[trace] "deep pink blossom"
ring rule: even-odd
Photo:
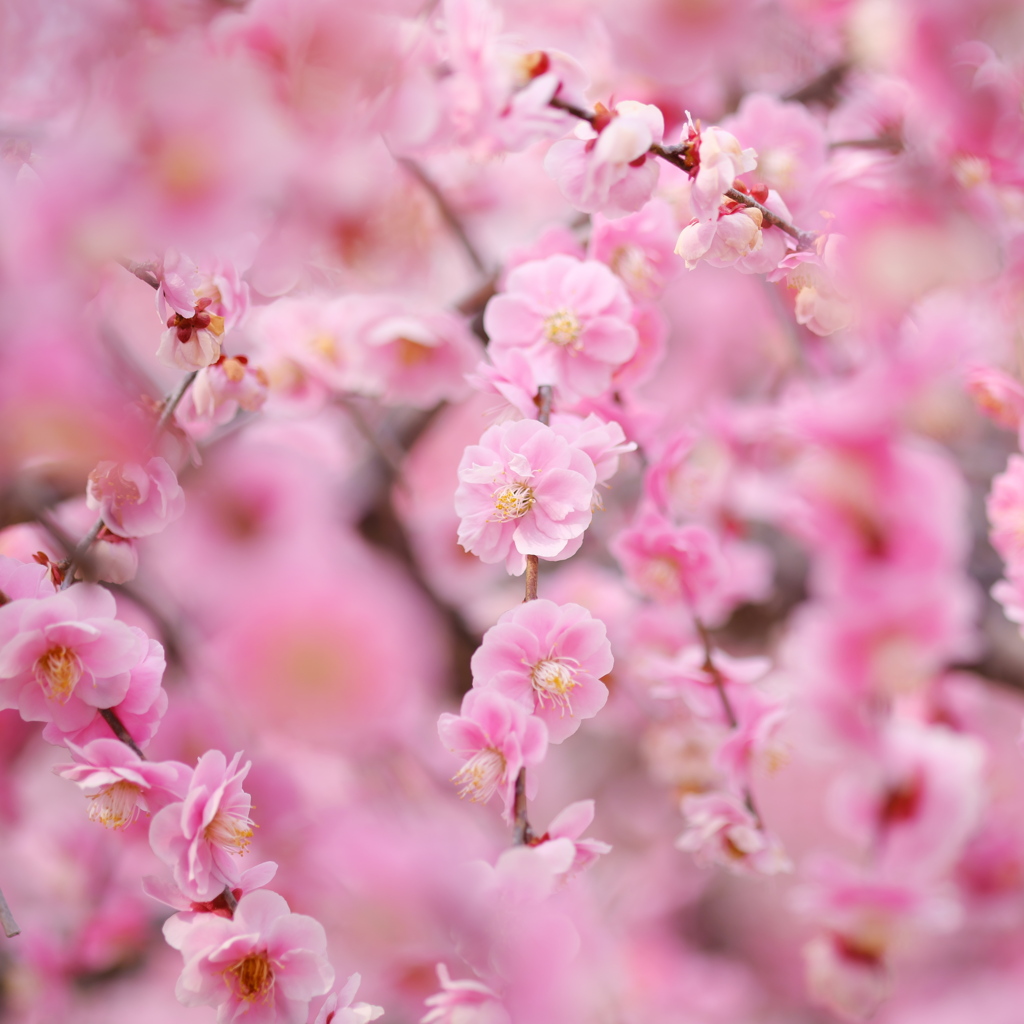
[[[460,795],[485,804],[499,791],[505,803],[505,818],[512,821],[515,781],[520,769],[525,766],[538,764],[546,754],[548,733],[542,720],[527,713],[522,706],[493,690],[473,690],[464,696],[460,715],[442,714],[438,723],[439,736],[446,747],[467,760],[452,779],[460,788]],[[536,776],[528,772],[527,795],[536,791]]]
[[[172,469],[163,458],[153,457],[144,467],[136,463],[119,464],[112,462],[102,462],[90,473],[87,492],[88,507],[99,511],[105,525],[110,531],[123,537],[143,537],[159,532],[182,515],[185,507],[185,496]]]
[[[128,690],[131,670],[141,661],[146,651],[146,637],[116,619],[116,602],[110,593],[95,585],[79,584],[66,591],[38,599],[19,599],[0,607],[0,708],[18,708],[25,720],[55,723],[62,730],[79,729],[91,720],[97,708],[109,708],[121,702]]]
[[[574,604],[559,605],[544,598],[527,602],[506,612],[484,636],[472,659],[474,686],[486,690],[493,689],[516,701],[545,722],[551,742],[558,743],[575,733],[584,719],[594,716],[607,701],[607,689],[600,679],[611,671],[613,660],[604,625],[581,606]]]
[[[239,769],[241,754],[237,752],[229,764],[221,751],[210,750],[200,758],[182,800],[167,805],[153,818],[150,828],[150,842],[156,855],[173,870],[175,882],[190,899],[201,901],[211,900],[225,888],[237,884],[240,877],[240,865],[236,857],[248,849],[253,831],[253,823],[250,818],[251,797],[241,788],[252,762]]]
[[[495,425],[484,432],[479,444],[467,447],[459,466],[459,485],[455,495],[455,509],[460,518],[459,543],[486,563],[504,561],[509,572],[517,576],[524,572],[528,553],[555,560],[567,558],[578,549],[591,518],[591,508],[596,471],[588,455],[558,436],[551,428],[532,419]]]
[[[521,347],[541,383],[567,390],[571,395],[597,396],[609,387],[613,371],[631,358],[637,347],[637,331],[630,321],[633,307],[621,281],[604,264],[593,261],[579,261],[564,254],[518,266],[508,277],[505,291],[491,299],[485,310],[484,325],[490,340],[489,351]]]
[[[169,945],[180,950],[186,962],[176,988],[178,999],[187,1006],[210,1005],[217,1007],[217,1019],[220,1024],[238,1020],[251,1024],[305,1024],[311,999],[329,991],[335,975],[328,961],[326,935],[322,925],[310,916],[291,913],[285,899],[272,891],[259,890],[243,896],[231,918],[205,913],[184,921],[178,914],[164,924],[164,935]]]

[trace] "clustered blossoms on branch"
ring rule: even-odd
[[[14,1023],[216,1019],[251,1024],[366,1024],[384,1012],[430,1024],[745,1024],[753,1020],[1016,1021],[1024,973],[1024,811],[1020,743],[1024,562],[1024,363],[1024,113],[1020,20],[1011,0],[712,4],[506,1],[150,0],[144,4],[8,2],[0,80],[0,693],[0,927],[2,1013]],[[359,965],[344,984],[330,964]]]

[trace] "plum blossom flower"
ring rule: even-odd
[[[678,849],[694,853],[697,862],[703,864],[718,863],[739,874],[762,874],[769,875],[792,870],[792,865],[777,838],[768,834],[736,795],[720,792],[686,796],[681,803],[687,828],[675,843]]]
[[[185,497],[173,471],[163,458],[153,457],[144,467],[136,463],[119,464],[108,461],[100,462],[88,477],[87,506],[98,511],[107,529],[122,537],[140,537],[155,534],[180,517],[185,508]]]
[[[638,334],[630,319],[634,310],[621,280],[605,265],[596,261],[580,261],[568,255],[559,254],[521,265],[509,274],[505,291],[491,299],[484,312],[484,326],[490,340],[489,351],[521,347],[541,384],[550,384],[572,396],[598,396],[609,388],[613,372],[632,357],[638,345]]]
[[[135,820],[139,812],[152,813],[165,804],[184,795],[191,770],[184,764],[172,761],[158,762],[144,760],[117,738],[93,740],[84,747],[68,744],[77,763],[57,766],[53,769],[63,777],[75,782],[90,800],[89,818],[109,828],[124,829]]]
[[[353,973],[348,979],[340,992],[332,992],[323,1003],[315,1019],[312,1024],[366,1024],[383,1016],[384,1008],[363,1002],[352,1004],[362,977],[357,973]]]
[[[496,793],[500,791],[505,804],[505,819],[511,821],[516,777],[523,766],[540,763],[546,754],[548,739],[547,729],[541,720],[528,714],[521,706],[496,691],[474,689],[464,696],[460,715],[442,714],[437,725],[444,745],[467,760],[452,779],[459,787],[459,795],[484,804]],[[536,784],[535,776],[528,777],[528,796]]]
[[[119,703],[128,691],[131,670],[141,661],[146,651],[146,635],[116,620],[116,603],[110,592],[91,584],[79,584],[69,590],[38,599],[18,599],[0,607],[0,708],[18,708],[26,721],[54,722],[61,730],[79,729],[91,721],[97,708],[109,708]]]
[[[1024,456],[1010,455],[1006,471],[994,478],[987,504],[988,517],[992,525],[990,537],[993,545],[1006,561],[1012,573],[1020,573],[1024,566]]]
[[[525,707],[545,722],[551,742],[560,742],[575,732],[583,720],[596,714],[606,703],[608,692],[600,678],[611,672],[613,661],[604,625],[579,604],[559,605],[544,598],[521,604],[502,615],[497,624],[487,631],[471,662],[475,688],[496,690]]]
[[[567,877],[574,876],[588,867],[601,856],[611,851],[612,847],[601,840],[580,838],[593,821],[595,808],[593,799],[576,802],[568,806],[555,817],[542,835],[530,841],[530,845],[536,846],[546,842],[562,839],[569,839],[574,843],[575,857],[567,873]]]
[[[582,535],[592,519],[591,506],[597,472],[589,456],[557,435],[551,428],[533,419],[502,423],[488,428],[477,445],[467,446],[458,469],[459,485],[455,495],[455,510],[461,518],[458,535],[461,546],[488,564],[504,560],[509,573],[520,576],[525,570],[527,553],[558,561],[573,555],[582,542]]]
[[[849,327],[854,319],[854,308],[848,289],[842,285],[842,251],[847,241],[842,235],[828,234],[818,238],[814,250],[805,250],[788,254],[778,264],[778,269],[770,275],[770,281],[784,279],[789,288],[796,290],[794,312],[796,320],[815,334],[824,337]]]
[[[965,388],[982,412],[1000,426],[1010,429],[1018,429],[1024,416],[1024,388],[1018,381],[1001,370],[984,366],[974,366],[967,373],[965,379]]]
[[[564,197],[579,210],[615,218],[637,211],[650,199],[658,180],[659,170],[656,159],[648,153],[652,144],[661,143],[664,132],[664,118],[657,106],[626,100],[615,104],[610,110],[602,104],[597,103],[592,124],[581,122],[575,129],[576,138],[563,140],[551,146],[544,160],[545,171],[557,182]]]
[[[34,562],[22,562],[0,554],[0,607],[11,601],[21,598],[39,598],[49,596],[55,593],[55,587],[47,566]]]
[[[326,934],[322,925],[310,916],[291,913],[285,898],[265,889],[243,895],[232,918],[214,914],[172,916],[163,927],[168,944],[182,952],[185,963],[175,991],[179,1000],[186,1006],[215,1005],[219,1024],[242,1019],[248,1024],[305,1023],[311,999],[329,992],[335,977],[326,955]]]
[[[692,165],[690,172],[693,182],[690,199],[691,207],[694,215],[701,224],[716,220],[719,207],[727,190],[732,188],[738,176],[754,169],[757,163],[757,153],[752,149],[742,149],[738,140],[730,133],[718,127],[701,128],[691,124],[683,141],[689,144],[688,160]]]
[[[200,758],[182,800],[167,805],[153,817],[150,828],[150,843],[157,856],[173,870],[175,882],[192,900],[204,901],[212,899],[226,887],[236,885],[240,877],[236,854],[242,854],[248,849],[254,827],[250,818],[251,797],[242,790],[242,783],[251,766],[251,761],[239,769],[240,753],[236,753],[229,764],[221,751],[210,750]]]
[[[176,419],[195,437],[202,437],[214,427],[229,422],[240,409],[251,412],[259,410],[266,401],[269,384],[269,379],[261,367],[251,365],[248,358],[243,355],[231,357],[221,355],[216,362],[199,370],[194,381],[176,410]]]
[[[438,963],[436,968],[441,991],[427,998],[425,1002],[430,1009],[420,1020],[420,1024],[509,1024],[510,1018],[497,993],[482,982],[471,979],[452,980],[445,964]]]

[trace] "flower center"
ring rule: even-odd
[[[561,661],[553,659],[544,659],[533,666],[531,673],[531,680],[537,695],[538,705],[543,706],[546,699],[551,702],[552,706],[561,708],[563,716],[567,709],[571,717],[570,693],[578,684],[574,681],[572,669]]]
[[[503,522],[519,518],[529,512],[536,500],[533,490],[526,483],[518,482],[511,485],[507,485],[494,493],[495,508],[497,513],[496,521]]]
[[[429,360],[433,353],[432,347],[405,337],[399,337],[396,342],[398,363],[404,367],[413,367]]]
[[[128,504],[137,504],[141,499],[141,494],[137,485],[124,477],[120,467],[115,465],[104,471],[99,468],[94,469],[89,475],[89,481],[93,489],[102,497],[112,499],[115,506],[119,507]]]
[[[486,803],[495,792],[506,773],[506,759],[496,748],[488,747],[477,752],[451,779],[459,788],[459,798],[469,797],[473,802]]]
[[[581,323],[572,311],[564,309],[560,309],[545,318],[543,332],[545,338],[550,342],[561,347],[571,347],[577,350],[582,347],[578,340],[582,327]]]
[[[204,830],[204,837],[211,844],[243,854],[248,851],[253,833],[253,822],[246,816],[242,816],[219,810]]]
[[[35,677],[42,687],[48,699],[66,704],[83,672],[81,661],[74,651],[64,646],[55,646],[39,658],[35,665]]]
[[[108,828],[122,829],[134,821],[138,814],[137,798],[140,792],[139,787],[122,779],[91,798],[92,802],[89,811],[90,820],[96,821]]]
[[[267,1000],[274,987],[274,974],[267,951],[252,952],[242,960],[227,969],[224,973],[229,985],[234,988],[239,998],[247,1002],[259,1000]]]

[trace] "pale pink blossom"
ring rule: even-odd
[[[836,233],[820,236],[813,250],[803,250],[786,255],[778,264],[778,269],[770,275],[770,280],[784,280],[789,288],[795,290],[794,313],[796,320],[818,336],[826,337],[850,326],[854,320],[854,308],[848,287],[845,283],[842,256],[846,239]]]
[[[606,483],[618,471],[620,455],[636,450],[636,443],[627,441],[622,426],[617,422],[604,420],[595,413],[590,413],[585,417],[562,413],[553,413],[550,419],[551,429],[575,447],[585,452],[595,465],[597,486]],[[601,507],[599,496],[595,495],[597,507]]]
[[[512,821],[516,777],[522,767],[539,764],[547,753],[548,735],[542,720],[527,713],[522,706],[494,690],[474,689],[464,696],[460,715],[441,714],[438,724],[439,736],[446,747],[467,761],[452,778],[459,788],[459,795],[484,804],[499,791],[505,804],[505,819]],[[536,794],[536,778],[535,773],[527,773],[527,796]]]
[[[361,1002],[352,1004],[362,977],[356,972],[349,977],[340,992],[331,992],[320,1008],[312,1024],[365,1024],[382,1016],[384,1012],[382,1007]]]
[[[328,961],[326,935],[322,925],[310,916],[291,913],[284,898],[265,889],[243,895],[230,919],[217,914],[199,914],[186,921],[176,914],[163,925],[167,943],[182,952],[185,963],[175,991],[179,1000],[187,1006],[209,1005],[217,1007],[217,1021],[221,1024],[242,1019],[248,1024],[306,1024],[310,1000],[331,990],[335,974]]]
[[[681,803],[687,828],[675,843],[679,849],[693,853],[697,862],[706,865],[716,862],[735,873],[769,875],[792,870],[792,864],[777,838],[768,833],[738,797],[721,791],[704,794],[686,796]]]
[[[1012,376],[998,369],[985,366],[974,366],[966,372],[964,383],[965,389],[982,412],[997,424],[1007,429],[1018,429],[1024,416],[1024,386]]]
[[[55,587],[47,567],[36,562],[23,562],[0,554],[0,607],[11,601],[21,598],[39,598],[49,596],[55,593]]]
[[[0,708],[18,708],[25,720],[51,722],[62,730],[77,730],[91,721],[97,708],[109,708],[119,703],[128,691],[131,670],[142,660],[146,651],[146,636],[116,619],[116,602],[109,592],[95,585],[79,584],[66,591],[37,599],[19,599],[0,607]]]
[[[546,723],[551,742],[558,743],[575,733],[584,719],[592,717],[604,706],[609,692],[600,679],[612,670],[613,660],[604,625],[581,606],[574,604],[559,605],[544,598],[524,603],[508,611],[485,634],[471,661],[474,686],[486,690],[494,689],[522,705]]]
[[[458,537],[463,548],[489,563],[504,561],[509,572],[518,576],[525,571],[526,555],[531,554],[554,560],[565,559],[577,551],[592,517],[591,508],[596,471],[588,455],[558,436],[551,428],[532,419],[495,425],[487,429],[478,444],[467,447],[459,466],[459,485],[455,495],[455,510],[461,518]]]
[[[611,220],[599,213],[593,216],[587,258],[602,261],[623,281],[635,301],[657,299],[662,293],[666,284],[679,270],[678,263],[672,257],[677,230],[675,217],[668,203],[660,199],[653,199],[637,212],[620,219]]]
[[[240,879],[240,866],[236,858],[248,850],[254,827],[250,818],[251,797],[241,788],[252,762],[239,769],[241,754],[237,752],[229,764],[221,751],[210,750],[200,758],[183,799],[166,806],[153,817],[150,829],[150,843],[157,856],[173,870],[175,882],[184,894],[197,901],[211,900],[226,887],[234,886]]]
[[[182,515],[185,507],[185,496],[172,469],[163,458],[153,457],[144,467],[136,463],[101,462],[89,475],[87,494],[87,507],[97,510],[108,530],[123,537],[143,537],[159,532]]]
[[[756,168],[757,154],[753,149],[743,149],[734,135],[720,128],[695,129],[691,126],[685,134],[683,141],[690,146],[690,160],[694,166],[690,172],[693,182],[690,199],[693,214],[701,224],[715,220],[726,191],[733,187],[736,177]]]
[[[63,777],[75,782],[90,801],[89,818],[109,828],[124,829],[135,820],[140,811],[150,815],[173,800],[184,796],[191,770],[181,762],[169,761],[159,762],[144,760],[117,738],[94,740],[82,747],[67,743],[77,763],[57,766],[53,769]]]
[[[509,1014],[502,1004],[500,996],[490,987],[479,981],[472,979],[452,980],[445,964],[438,963],[436,968],[441,991],[424,1000],[429,1010],[420,1020],[420,1024],[510,1024]]]
[[[650,198],[658,182],[659,168],[657,158],[648,152],[653,144],[661,144],[664,132],[664,118],[660,110],[652,105],[626,100],[615,104],[610,110],[602,104],[597,104],[593,123],[580,122],[575,131],[576,138],[553,143],[544,161],[545,171],[557,182],[564,197],[579,210],[590,213],[600,212],[609,217],[624,216],[639,210]]]
[[[176,420],[194,437],[200,438],[206,435],[216,426],[223,425],[233,419],[239,409],[254,413],[262,407],[267,398],[269,379],[261,367],[251,365],[245,355],[230,357],[222,355],[216,362],[199,370],[192,384],[176,410]]]
[[[564,389],[572,395],[597,396],[609,388],[613,372],[632,357],[638,344],[637,333],[631,322],[632,306],[623,284],[604,264],[593,261],[579,261],[567,255],[558,255],[519,266],[508,276],[506,290],[490,300],[484,313],[484,326],[490,340],[489,351],[521,347],[541,384],[553,384],[560,393]]]
[[[230,918],[233,913],[226,896],[227,890],[222,891],[210,901],[195,901],[186,896],[168,876],[143,876],[142,883],[143,891],[152,898],[180,912],[177,918],[184,923],[201,914],[215,914]],[[228,891],[236,902],[249,892],[262,888],[269,884],[277,874],[279,865],[272,861],[265,861],[243,870],[236,885]]]
[[[213,300],[206,297],[198,300],[192,313],[188,317],[173,311],[166,319],[166,329],[162,336],[156,355],[164,365],[188,371],[210,365],[221,356],[221,337],[224,332],[223,318],[207,311]]]
[[[571,877],[586,869],[601,856],[611,851],[612,847],[603,841],[592,839],[581,839],[582,834],[591,824],[594,817],[595,807],[593,799],[576,802],[568,806],[553,819],[544,833],[531,841],[534,846],[547,842],[562,839],[572,840],[575,850],[575,857],[566,874]]]
[[[1020,573],[1024,568],[1024,457],[1010,454],[1006,470],[994,478],[987,503],[988,517],[992,525],[990,536],[993,545],[1005,560],[1011,573]]]

